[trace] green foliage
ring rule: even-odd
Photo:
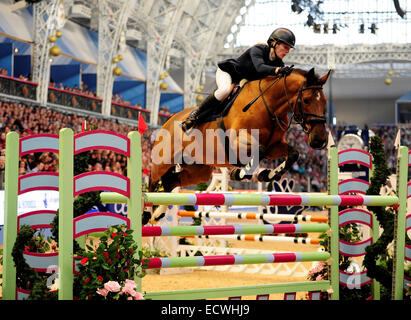
[[[147,246],[142,249],[143,258],[151,258],[158,257],[162,258],[164,257],[168,257],[167,253],[165,251],[158,248],[151,248]]]
[[[371,295],[371,285],[366,285],[358,289],[351,289],[340,285],[340,300],[352,301],[355,300],[364,300]],[[357,242],[361,240],[361,233],[357,225],[353,223],[354,224],[347,224],[339,228],[339,239],[348,242]],[[315,268],[309,270],[308,279],[312,281],[325,280],[329,280],[329,266],[327,262],[319,262]],[[352,258],[339,254],[339,269],[345,272],[352,262]],[[330,239],[326,232],[318,236],[321,240],[319,245],[323,246],[325,251],[329,251]],[[322,292],[321,300],[326,300],[329,298],[327,292]]]
[[[131,235],[132,230],[126,230],[126,226],[116,226],[111,228],[100,237],[100,243],[94,246],[92,241],[85,249],[81,249],[77,241],[73,240],[73,250],[75,255],[88,259],[87,263],[80,266],[80,275],[74,277],[74,294],[83,299],[102,299],[101,295],[97,295],[96,290],[102,287],[102,283],[111,280],[119,281],[134,278],[134,275],[141,276],[140,268],[142,259],[142,251],[137,251],[137,247]],[[57,300],[57,292],[48,292],[47,280],[51,275],[34,271],[26,262],[23,255],[24,251],[45,253],[51,250],[56,251],[58,242],[58,211],[51,224],[52,237],[46,239],[42,233],[37,233],[28,226],[22,226],[19,231],[12,252],[13,259],[16,267],[17,279],[17,287],[31,291],[28,300]],[[84,193],[76,197],[73,204],[73,216],[77,217],[84,214],[95,206],[101,204],[100,191]],[[84,152],[74,157],[74,176],[88,171],[88,164],[91,152]],[[90,130],[98,128],[94,125]]]
[[[28,245],[32,240],[36,231],[32,229],[28,226],[24,225],[21,227],[12,251],[12,255],[16,269],[16,283],[17,287],[28,290],[31,290],[33,285],[36,281],[42,281],[40,275],[26,263],[23,253],[26,249]]]
[[[81,300],[101,300],[104,298],[95,291],[102,287],[105,282],[112,281],[122,282],[128,279],[134,279],[135,275],[142,277],[143,275],[139,267],[142,263],[143,255],[142,251],[138,251],[132,236],[132,230],[127,230],[127,226],[123,225],[121,226],[114,226],[105,231],[96,244],[92,241],[86,246],[86,250],[78,252],[80,262],[79,267],[78,286],[75,286],[75,291],[74,295]]]
[[[387,249],[389,245],[394,239],[394,217],[396,213],[394,208],[390,208],[369,206],[368,208],[376,217],[383,231],[378,240],[372,245],[367,247],[363,262],[363,265],[367,271],[367,276],[375,279],[381,284],[380,291],[381,300],[387,300],[391,298],[393,265],[393,258],[390,254]],[[386,185],[391,172],[387,165],[385,154],[381,138],[378,136],[373,136],[370,142],[370,152],[373,157],[374,170],[370,182],[370,186],[366,195],[379,195],[382,186]],[[340,287],[340,300],[364,300],[371,295],[371,285],[367,285],[357,289],[351,289]],[[355,224],[349,224],[339,229],[339,233],[340,239],[349,242],[355,242],[360,241],[361,237],[359,230]],[[309,279],[314,280],[319,276],[327,279],[328,275],[325,267],[310,270]],[[340,255],[339,262],[340,270],[346,270],[351,262],[350,258]],[[323,234],[319,237],[323,239],[321,243],[328,251],[329,240],[327,234]],[[406,276],[411,276],[411,267],[405,271]],[[407,235],[406,243],[411,242]]]
[[[202,182],[198,184],[196,188],[197,191],[206,191],[208,187],[207,183],[203,182]]]
[[[374,278],[390,292],[392,288],[392,283],[393,261],[392,257],[388,254],[387,247],[393,241],[394,235],[394,216],[392,208],[387,209],[384,207],[374,207],[370,206],[368,208],[376,217],[383,231],[378,240],[372,245],[366,248],[366,253],[363,263],[367,270],[367,275],[372,278]],[[373,157],[374,170],[373,175],[370,180],[370,186],[367,192],[367,195],[379,195],[381,187],[385,185],[391,173],[387,165],[385,154],[382,142],[380,136],[375,136],[371,138],[370,147],[370,152]]]
[[[33,287],[27,300],[58,300],[58,295],[57,291],[50,292],[48,287],[47,286],[47,277],[43,275],[42,279],[40,279],[33,284]]]
[[[3,265],[3,249],[0,249],[0,265]],[[2,279],[2,274],[0,274],[0,279]],[[2,283],[0,283],[0,286],[2,286]]]

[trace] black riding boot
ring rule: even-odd
[[[181,126],[183,131],[185,132],[199,123],[208,115],[213,111],[214,107],[220,103],[220,101],[215,98],[214,93],[213,93],[206,98],[197,110],[193,111],[182,124]]]

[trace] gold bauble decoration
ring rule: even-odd
[[[388,85],[390,85],[392,83],[392,79],[387,77],[385,80],[385,84]]]
[[[168,87],[167,83],[163,82],[160,84],[160,89],[164,90],[168,89]]]
[[[112,60],[113,63],[118,63],[119,61],[118,57],[114,57]]]
[[[200,85],[199,89],[202,90],[204,89],[204,85]]]
[[[49,37],[49,41],[52,43],[56,42],[57,39],[56,36],[53,35]]]
[[[165,72],[163,73],[164,77],[168,77],[169,76],[168,72]]]
[[[393,73],[392,69],[391,71],[390,69],[388,72],[389,75],[392,75]]]
[[[121,75],[122,74],[122,70],[120,66],[119,68],[118,66],[113,69],[113,74],[117,76]]]
[[[56,37],[60,38],[62,36],[62,32],[59,30],[57,30],[56,33]]]
[[[119,56],[117,57],[119,61],[123,60],[123,56],[120,54],[121,55],[117,55]]]
[[[159,80],[164,80],[165,78],[164,74],[163,74],[162,75],[161,74],[159,78],[161,79]]]
[[[61,54],[61,50],[58,46],[54,46],[50,48],[50,51],[49,51],[52,56],[57,56]]]
[[[202,91],[201,88],[197,88],[199,89],[196,89],[196,93],[200,93]]]
[[[196,99],[196,100],[198,103],[202,102],[204,98],[203,97],[202,95],[198,95]]]

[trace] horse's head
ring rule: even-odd
[[[327,146],[328,136],[325,125],[326,123],[325,110],[327,101],[323,92],[323,86],[326,82],[330,74],[331,70],[321,78],[314,72],[314,68],[307,71],[296,69],[291,75],[295,73],[302,75],[304,77],[290,77],[290,80],[296,78],[294,87],[297,88],[296,94],[294,96],[291,100],[293,105],[292,110],[295,121],[301,125],[304,130],[308,135],[308,141],[310,146],[315,149],[322,149]]]

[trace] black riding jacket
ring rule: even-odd
[[[242,79],[246,79],[250,81],[260,79],[270,75],[275,75],[275,69],[278,67],[284,67],[284,62],[278,58],[272,61],[269,59],[270,53],[270,47],[263,44],[258,44],[248,49],[239,57],[235,59],[228,59],[218,63],[218,67],[222,70],[230,74],[234,83],[238,83]]]

